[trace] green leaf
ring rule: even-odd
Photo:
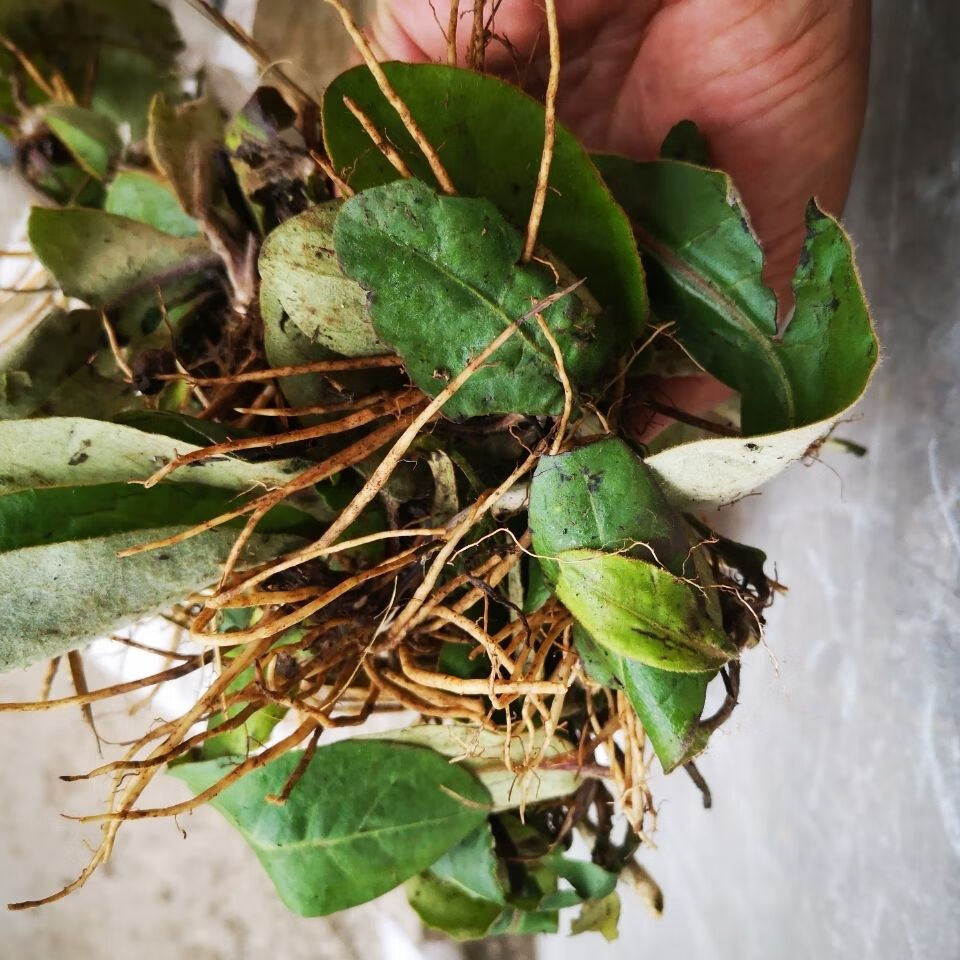
[[[225,142],[238,183],[261,233],[267,233],[289,218],[304,211],[316,192],[313,181],[317,180],[317,169],[296,126],[297,116],[277,89],[270,87],[259,87],[225,129]]]
[[[301,916],[326,915],[375,898],[423,870],[484,820],[483,806],[490,802],[487,792],[468,771],[430,750],[386,741],[354,739],[319,748],[284,806],[269,804],[265,796],[279,793],[303,754],[299,751],[289,752],[241,778],[210,802],[243,834],[267,872],[287,907]],[[209,787],[229,771],[231,765],[221,760],[176,766],[172,771],[196,794]]]
[[[543,144],[544,106],[517,89],[490,75],[431,64],[384,63],[383,68],[389,80],[439,154],[460,196],[487,197],[516,228],[526,228]],[[592,293],[610,312],[604,335],[623,347],[642,333],[648,310],[643,274],[628,221],[607,190],[583,147],[558,123],[548,195],[538,238],[580,278],[585,278]],[[401,153],[416,177],[432,184],[431,171],[395,112],[384,99],[367,67],[358,67],[342,74],[329,85],[323,101],[324,139],[332,162],[355,189],[362,190],[397,179],[398,174],[375,148],[343,103],[344,95],[352,97]]]
[[[611,437],[584,445],[564,454],[540,457],[530,489],[529,520],[534,546],[547,579],[553,581],[557,576],[557,564],[551,558],[565,550],[586,548],[611,552],[626,552],[641,559],[658,562],[677,575],[691,575],[689,529],[681,514],[670,505],[652,473],[623,440]]]
[[[119,483],[91,487],[27,490],[0,496],[0,581],[13,586],[14,594],[0,608],[0,671],[25,665],[63,653],[148,614],[156,613],[216,580],[236,536],[236,529],[221,527],[170,548],[117,558],[119,550],[183,531],[189,524],[215,516],[237,503],[231,494],[200,486],[162,485],[150,489]],[[243,564],[262,561],[302,543],[302,536],[316,535],[315,521],[299,511],[286,507],[264,519],[242,559]]]
[[[331,358],[333,354],[328,348],[312,341],[300,331],[287,314],[278,300],[262,284],[261,289],[260,305],[263,322],[264,351],[268,364],[273,367],[303,364]],[[283,378],[280,382],[281,391],[289,404],[295,406],[306,406],[319,404],[329,397],[329,388],[320,374],[302,374]]]
[[[504,904],[504,887],[499,864],[494,849],[493,838],[489,824],[484,823],[447,852],[430,867],[430,874],[458,888],[468,895],[500,905]]]
[[[196,484],[159,485],[148,489],[136,484],[107,483],[87,486],[28,489],[0,496],[0,552],[71,541],[138,530],[148,530],[168,525],[173,518],[182,526],[192,526],[241,503],[224,491]],[[301,511],[281,504],[264,518],[263,532],[301,533],[305,536],[318,532],[318,524]]]
[[[106,179],[122,151],[122,143],[113,123],[105,117],[90,110],[71,104],[51,104],[43,109],[40,115],[46,125],[64,145],[84,172],[99,181]]]
[[[194,237],[199,235],[200,231],[196,220],[186,214],[168,183],[153,175],[142,171],[122,171],[116,175],[108,187],[104,203],[104,210],[108,213],[139,221],[170,235],[178,237]]]
[[[445,641],[441,648],[437,665],[440,672],[464,679],[475,679],[490,676],[490,662],[488,656],[481,652],[478,656],[471,658],[470,654],[473,648],[466,644]]]
[[[531,486],[529,516],[535,551],[547,558],[569,548],[625,550],[640,561],[654,556],[673,574],[690,577],[695,571],[709,583],[696,552],[691,550],[691,538],[685,519],[669,505],[652,473],[621,439],[608,438],[557,456],[541,458]],[[627,658],[579,625],[574,630],[575,644],[590,678],[604,686],[622,686],[640,718],[665,771],[669,771],[701,750],[707,739],[698,732],[710,673],[678,673]],[[554,579],[557,575],[557,565],[543,558],[539,562]],[[712,612],[713,622],[720,622],[716,611]]]
[[[132,140],[142,137],[148,101],[158,89],[176,90],[173,74],[176,57],[183,47],[172,16],[166,7],[151,0],[65,0],[1,0],[0,5],[0,34],[12,40],[49,80],[58,74],[79,101],[89,102],[92,108],[117,123],[129,123]],[[4,50],[0,58],[0,70],[8,72],[15,61]],[[38,102],[39,89],[28,83],[26,102]]]
[[[271,704],[256,711],[240,726],[209,738],[204,741],[200,749],[201,755],[204,760],[232,757],[245,756],[266,744],[273,730],[283,719],[287,712],[287,708]],[[238,714],[248,705],[244,702],[239,702],[228,707],[225,715],[219,712],[213,715],[207,725],[213,730]],[[243,678],[248,684],[253,675],[244,671]]]
[[[608,942],[612,942],[618,938],[618,926],[621,909],[621,904],[619,896],[616,892],[612,892],[600,900],[591,900],[584,904],[579,915],[571,924],[571,934],[576,935],[581,933],[593,931],[601,933]]]
[[[405,891],[410,905],[426,926],[441,931],[456,940],[466,940],[479,939],[487,935],[495,921],[501,916],[502,908],[488,900],[471,896],[459,887],[442,879],[431,873],[422,873],[405,882]]]
[[[139,416],[136,422],[143,426],[156,422],[155,433],[115,423],[71,417],[0,421],[0,494],[28,488],[71,486],[145,480],[171,459],[205,446],[201,433],[196,433],[197,442],[193,444],[163,435],[165,416]],[[248,462],[232,457],[213,457],[172,473],[167,481],[173,484],[200,484],[240,492],[281,486],[307,466],[307,462],[294,459],[257,462]],[[320,490],[313,490],[294,502],[328,519],[333,515],[327,510]]]
[[[541,903],[541,909],[559,909],[586,901],[600,899],[607,896],[617,887],[618,875],[604,869],[598,865],[591,862],[566,857],[555,851],[540,860],[540,865],[567,881],[573,889],[569,891],[561,890],[546,896]]]
[[[92,108],[119,124],[126,124],[129,128],[129,139],[135,143],[142,141],[147,132],[149,106],[157,93],[173,98],[181,95],[181,87],[172,64],[161,64],[138,49],[104,46],[101,50],[96,66],[96,82],[91,99]]]
[[[373,324],[379,336],[400,354],[411,377],[424,392],[434,396],[507,326],[528,312],[532,304],[559,289],[550,271],[538,264],[516,266],[523,240],[488,200],[441,196],[419,181],[407,180],[362,192],[346,202],[336,220],[334,233],[337,255],[346,273],[370,289]],[[558,414],[564,400],[551,348],[532,319],[503,345],[445,406],[444,411],[449,417],[467,417],[495,413]],[[560,346],[570,380],[583,385],[595,382],[611,358],[611,345],[598,331],[595,313],[585,295],[577,291],[542,311]]]
[[[738,653],[720,626],[715,592],[696,587],[651,563],[629,556],[590,550],[568,550],[558,555],[559,571],[555,591],[558,598],[599,644],[624,656],[663,670],[685,673],[700,673],[718,669]]]
[[[661,146],[660,157],[665,160],[676,160],[703,166],[707,165],[709,161],[709,151],[708,146],[696,123],[690,120],[683,120],[674,125],[668,133]]]
[[[557,932],[559,925],[558,911],[554,910],[540,910],[508,907],[489,931],[489,935],[515,935],[552,934]]]
[[[657,315],[676,322],[679,341],[709,372],[741,393],[743,438],[697,441],[660,453],[649,461],[679,504],[732,502],[773,477],[824,436],[861,396],[876,364],[878,348],[849,241],[839,224],[811,203],[806,213],[807,237],[793,284],[796,308],[784,333],[777,335],[776,297],[762,282],[762,251],[727,175],[671,160],[638,164],[620,157],[600,157],[596,160],[605,178],[632,218],[650,275],[651,291]]]
[[[0,358],[0,419],[24,418],[40,411],[47,400],[66,378],[83,368],[91,356],[99,349],[104,338],[99,316],[92,310],[64,311],[56,307]]]
[[[209,281],[209,272],[221,262],[202,239],[173,237],[143,223],[97,210],[78,208],[50,209],[37,207],[32,210],[28,223],[28,235],[33,250],[67,296],[75,297],[97,308],[109,308],[133,299],[137,294],[154,304],[159,286],[168,304],[174,301],[167,294],[168,286],[193,290]],[[127,336],[148,332],[128,322],[120,332]]]
[[[697,756],[706,746],[710,732],[702,727],[700,721],[704,708],[707,688],[714,675],[710,673],[684,674],[658,669],[620,655],[600,645],[579,625],[574,628],[574,642],[589,678],[604,686],[622,688],[639,718],[665,773],[667,773]]]
[[[308,340],[339,354],[354,356],[382,354],[388,350],[374,332],[367,307],[365,292],[358,283],[344,275],[335,255],[333,226],[343,202],[331,201],[316,206],[288,220],[267,236],[260,255],[261,298],[270,298],[278,303],[289,319]]]

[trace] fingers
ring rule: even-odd
[[[451,4],[446,0],[418,0],[380,0],[373,28],[374,37],[390,59],[412,61],[446,61]],[[543,31],[544,18],[543,9],[531,0],[504,0],[496,10],[495,24],[496,32],[508,36],[513,47],[524,56],[535,48]],[[475,5],[473,0],[461,0],[457,5],[456,45],[459,63],[464,64],[473,26]],[[506,46],[493,42],[488,49],[491,69],[506,68],[510,61]],[[486,3],[483,22],[488,23],[492,5]]]
[[[869,47],[869,0],[740,0],[717,5],[713,0],[676,0],[653,21],[635,68],[637,98],[633,110],[625,109],[617,116],[613,148],[648,155],[674,122],[684,116],[696,120],[705,134],[717,165],[732,173],[767,253],[767,276],[783,301],[790,299],[790,281],[803,239],[804,210],[809,197],[817,197],[824,209],[840,213],[848,190],[864,115]]]

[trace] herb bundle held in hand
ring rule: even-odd
[[[0,577],[18,589],[0,613],[0,669],[67,657],[77,695],[1,706],[0,711],[95,705],[114,696],[195,674],[204,692],[184,714],[131,736],[125,751],[82,777],[105,776],[112,785],[99,848],[73,884],[24,908],[56,900],[81,885],[109,855],[122,822],[185,813],[208,801],[241,831],[291,911],[313,917],[365,902],[402,883],[421,919],[457,938],[556,930],[561,909],[579,907],[573,928],[616,936],[619,877],[635,881],[655,911],[663,898],[641,861],[656,818],[645,772],[683,768],[706,790],[693,761],[738,702],[740,656],[758,642],[774,588],[760,551],[718,536],[701,518],[707,509],[737,500],[820,446],[867,386],[878,352],[847,236],[811,195],[836,208],[846,189],[862,108],[862,5],[804,3],[726,4],[526,3],[451,8],[445,37],[427,4],[408,0],[383,8],[370,44],[337,0],[332,0],[364,63],[338,76],[318,103],[277,66],[236,117],[173,74],[180,42],[168,13],[152,2],[0,2],[3,123],[25,177],[52,202],[31,212],[28,239],[57,293],[40,297],[25,331],[0,354]],[[190,636],[152,676],[89,691],[80,653],[88,641],[160,613]],[[192,795],[172,807],[150,808],[140,798],[161,770],[181,778]],[[325,743],[325,729],[361,725],[376,712],[397,719],[393,732]],[[265,65],[270,57],[199,0],[193,2]],[[769,261],[728,174],[708,166],[707,152],[742,185]],[[565,855],[576,831],[590,842],[590,861]],[[794,299],[790,325],[778,324],[777,294]],[[709,685],[723,690],[722,707],[704,715]],[[724,386],[739,402],[703,410]],[[447,63],[378,62],[373,49],[404,58]]]

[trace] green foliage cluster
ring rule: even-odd
[[[735,703],[739,656],[756,639],[770,593],[762,552],[714,536],[694,514],[738,498],[804,455],[862,395],[876,361],[877,346],[848,240],[838,223],[811,203],[790,325],[779,330],[775,297],[762,281],[763,254],[728,176],[695,162],[704,156],[688,125],[671,136],[665,158],[645,163],[588,154],[567,130],[558,129],[537,258],[519,263],[543,140],[543,106],[496,78],[443,66],[385,64],[386,75],[437,150],[459,193],[441,193],[419,148],[365,66],[335,79],[321,104],[323,150],[353,195],[339,197],[309,156],[321,143],[316,117],[263,86],[238,116],[228,119],[210,97],[188,97],[174,70],[180,42],[167,11],[148,0],[2,0],[0,7],[0,114],[24,176],[52,202],[30,214],[30,246],[64,297],[0,355],[0,580],[15,587],[0,610],[0,670],[58,656],[146,615],[160,612],[218,581],[243,515],[158,551],[117,555],[147,541],[170,540],[322,465],[341,448],[322,429],[335,405],[381,391],[413,390],[422,399],[439,397],[492,341],[516,325],[516,332],[450,398],[346,536],[455,522],[482,493],[503,482],[533,447],[543,452],[501,527],[478,519],[467,542],[530,532],[530,549],[509,584],[491,588],[498,614],[514,620],[558,601],[571,615],[582,675],[570,694],[530,806],[504,762],[510,708],[485,699],[496,732],[466,723],[421,723],[394,737],[361,738],[282,753],[232,781],[210,801],[244,836],[291,911],[313,917],[365,902],[401,884],[423,922],[459,938],[557,930],[560,909],[581,907],[573,928],[616,935],[618,873],[630,866],[637,838],[615,844],[604,831],[587,861],[567,856],[571,827],[596,798],[599,774],[563,760],[616,693],[634,710],[665,772],[692,762],[720,719],[704,716],[708,685],[723,682]],[[621,396],[676,359],[679,350],[738,393],[741,418],[733,436],[673,427],[648,450],[617,410]],[[250,568],[319,539],[383,459],[375,451],[266,510],[239,558]],[[231,705],[205,716],[213,735],[170,767],[195,795],[210,791],[269,739],[287,707],[257,707],[244,693],[262,682],[250,666],[225,689]],[[273,398],[304,441],[276,447],[280,420],[241,415],[255,395],[243,384],[211,405],[197,381],[252,370],[385,355],[399,358],[384,366],[283,377]],[[405,547],[401,541],[382,540],[323,560],[309,575],[332,586]],[[490,674],[490,661],[449,643],[435,657],[439,672],[473,682]],[[397,149],[414,176],[402,179],[343,104],[350,96]],[[295,670],[314,654],[304,638],[323,613],[274,641]],[[226,608],[218,613],[221,629],[248,632],[264,611]],[[651,331],[651,318],[670,327],[674,346],[635,352]],[[196,452],[195,462],[145,486],[158,469]],[[550,453],[544,445],[566,409],[568,433]],[[224,441],[241,441],[209,459],[197,452]],[[468,569],[453,559],[440,583]],[[226,645],[224,664],[245,649]]]

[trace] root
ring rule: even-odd
[[[324,0],[338,12],[346,30],[365,63],[373,75],[382,94],[399,116],[411,137],[422,152],[443,192],[449,195],[455,194],[456,190],[437,153],[413,117],[408,107],[392,87],[363,34],[344,5],[338,0]]]
[[[521,262],[529,262],[536,247],[538,233],[546,200],[556,132],[556,101],[559,84],[560,62],[559,35],[555,0],[545,0],[545,4],[549,36],[550,70],[545,101],[544,141],[537,181],[527,227],[526,236]]]

